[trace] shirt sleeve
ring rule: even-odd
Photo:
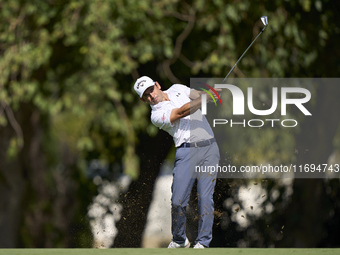
[[[165,129],[165,130],[173,126],[170,121],[170,117],[172,109],[166,109],[168,110],[163,110],[153,111],[151,116],[151,120],[153,124],[157,127],[161,129]]]

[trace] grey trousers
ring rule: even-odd
[[[186,241],[186,208],[188,204],[192,188],[196,178],[197,180],[198,212],[199,213],[198,234],[195,243],[199,242],[208,248],[212,238],[212,227],[214,219],[213,210],[214,212],[214,206],[213,195],[216,182],[217,173],[203,173],[195,170],[197,166],[216,166],[219,162],[220,155],[216,141],[213,144],[203,147],[178,148],[176,151],[175,164],[173,171],[172,196],[171,200],[172,204],[172,229],[173,241],[180,244]]]

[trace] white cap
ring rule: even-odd
[[[147,76],[143,76],[138,79],[137,80],[134,85],[134,89],[138,95],[142,98],[144,91],[148,88],[155,85],[155,83],[152,79]]]

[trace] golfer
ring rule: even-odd
[[[217,166],[220,157],[218,148],[211,128],[204,115],[200,113],[202,91],[192,90],[186,86],[178,84],[174,84],[167,91],[162,91],[159,83],[144,75],[135,82],[134,88],[141,100],[149,104],[152,109],[151,116],[151,120],[153,124],[169,133],[173,138],[176,148],[175,162],[173,172],[172,194],[171,203],[172,207],[171,211],[172,217],[172,233],[173,237],[168,248],[190,248],[190,243],[186,235],[186,208],[188,204],[192,188],[197,178],[197,189],[199,217],[197,238],[194,242],[194,248],[203,248],[208,247],[212,239],[212,227],[214,218],[213,213],[214,209],[213,194],[216,182],[216,173],[209,173],[195,172],[195,166]]]

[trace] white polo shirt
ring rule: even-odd
[[[167,94],[169,98],[169,101],[163,101],[155,105],[151,105],[152,110],[151,115],[151,120],[154,125],[164,130],[170,134],[173,138],[176,147],[178,147],[183,143],[188,143],[200,141],[210,139],[214,137],[213,132],[209,124],[204,115],[203,116],[200,109],[195,112],[195,113],[180,119],[171,124],[170,119],[170,114],[173,109],[178,108],[191,101],[189,97],[190,93],[190,89],[186,86],[178,84],[174,84],[167,90],[162,92]]]

